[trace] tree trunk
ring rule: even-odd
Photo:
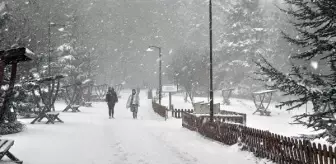
[[[5,92],[2,92],[0,95],[0,105],[1,103],[0,110],[1,108],[0,115],[0,123],[4,121],[4,119],[3,121],[5,111],[4,106],[5,94],[6,96]],[[0,61],[0,87],[1,87],[3,82],[4,76],[4,70],[6,65],[5,64],[3,61]]]
[[[57,86],[54,98],[52,102],[53,109],[55,110],[54,106],[56,99],[57,99],[60,87],[60,79],[57,79],[57,84],[56,88]]]
[[[184,101],[187,102],[188,100],[187,101],[188,98],[188,94],[187,90],[185,96]]]
[[[91,102],[92,90],[93,85],[90,85],[88,89],[88,97],[87,101],[90,102]]]

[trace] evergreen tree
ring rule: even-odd
[[[260,61],[256,61],[257,66],[261,69],[256,73],[260,76],[260,80],[269,81],[273,83],[268,83],[267,87],[271,89],[277,89],[285,93],[284,95],[292,95],[298,97],[295,99],[281,102],[278,106],[279,108],[286,106],[288,111],[301,106],[311,101],[313,105],[313,112],[295,116],[295,122],[317,130],[323,130],[316,135],[308,136],[312,139],[317,138],[327,138],[328,142],[336,143],[336,121],[335,117],[336,91],[336,56],[335,52],[336,44],[336,22],[336,1],[332,0],[309,1],[295,0],[285,0],[287,4],[292,5],[294,8],[281,9],[296,20],[290,21],[298,33],[298,36],[292,36],[284,32],[283,33],[285,39],[292,44],[301,48],[303,50],[291,55],[292,65],[289,73],[284,73],[275,68],[272,64],[263,57]]]
[[[263,11],[260,7],[260,0],[240,0],[238,1],[227,1],[227,5],[225,7],[226,16],[225,20],[226,20],[225,26],[220,27],[223,31],[218,38],[216,47],[217,53],[215,53],[218,61],[218,64],[215,70],[221,82],[221,87],[231,87],[231,84],[245,86],[250,86],[251,80],[247,79],[249,74],[251,73],[252,67],[251,63],[256,54],[266,50],[265,37],[267,33],[266,22],[263,16]],[[241,84],[243,81],[248,85]]]

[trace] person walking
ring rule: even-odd
[[[110,87],[109,86],[108,91],[106,95],[106,101],[108,105],[109,112],[109,116],[110,120],[112,118],[114,118],[114,109],[115,105],[118,101],[118,97],[115,91],[114,92],[114,88]]]
[[[132,89],[132,93],[129,97],[126,105],[126,108],[130,108],[130,109],[133,114],[133,118],[135,119],[137,118],[138,108],[140,106],[139,101],[139,93],[138,95],[135,89]]]

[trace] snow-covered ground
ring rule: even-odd
[[[265,163],[265,160],[256,159],[251,153],[239,151],[237,146],[230,147],[207,139],[196,133],[181,127],[181,120],[175,119],[170,119],[166,121],[155,114],[151,107],[151,102],[147,98],[145,91],[142,90],[138,120],[133,120],[130,111],[125,108],[126,99],[131,92],[122,92],[122,96],[115,108],[115,119],[108,119],[107,105],[104,103],[94,103],[92,108],[80,107],[81,113],[61,113],[60,117],[65,123],[48,124],[40,123],[32,125],[28,123],[32,120],[28,119],[20,120],[27,123],[27,129],[23,132],[16,134],[2,136],[2,138],[11,139],[15,139],[15,144],[10,151],[26,164],[194,164],[217,163],[235,164],[240,163]],[[57,110],[63,110],[66,105],[60,102],[56,104]]]
[[[301,134],[311,134],[316,133],[312,129],[308,129],[301,125],[297,125],[290,124],[293,120],[292,116],[306,112],[306,106],[294,110],[289,112],[284,109],[275,108],[276,102],[272,102],[269,107],[269,109],[271,112],[271,116],[260,116],[258,112],[256,115],[251,114],[256,110],[256,108],[252,100],[240,99],[234,98],[230,98],[231,104],[232,105],[221,105],[221,110],[226,110],[238,112],[247,114],[247,126],[263,130],[268,130],[271,132],[290,137],[294,136],[298,136]],[[175,109],[193,109],[192,104],[184,102],[184,98],[182,94],[172,95],[172,103]],[[221,96],[217,92],[214,99],[214,103],[220,103],[222,104],[223,100]],[[162,100],[162,105],[168,106],[169,102],[168,96],[165,96]],[[203,101],[208,102],[208,98],[195,97],[195,102]],[[319,139],[314,141],[326,144],[327,142],[321,139]],[[311,112],[311,105],[308,104],[307,109],[307,113]]]

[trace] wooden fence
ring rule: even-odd
[[[182,126],[191,130],[196,131],[205,136],[228,145],[232,145],[237,143],[242,144],[242,149],[252,152],[255,156],[268,159],[276,163],[283,164],[336,164],[336,149],[329,146],[313,143],[309,141],[290,138],[265,131],[247,127],[240,125],[221,122],[203,122],[200,118],[188,113],[184,112],[182,114]]]
[[[172,114],[172,117],[178,118],[182,118],[182,112],[192,113],[195,111],[192,109],[173,109],[171,110]]]
[[[165,117],[163,118],[167,119],[167,115],[168,111],[167,107],[161,105],[156,103],[155,101],[152,101],[152,107],[155,113],[156,113],[162,117]]]

